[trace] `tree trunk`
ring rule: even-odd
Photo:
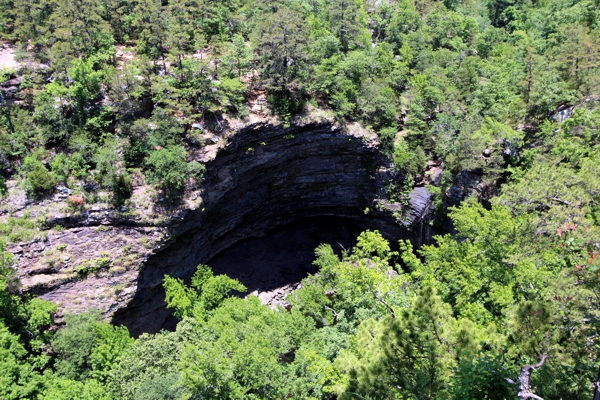
[[[593,400],[600,400],[600,368],[599,371],[598,376],[595,383],[594,384],[594,393]]]
[[[539,363],[534,365],[526,365],[522,367],[519,377],[518,395],[518,399],[521,400],[531,399],[538,400],[543,400],[542,398],[532,393],[531,392],[530,382],[531,374],[534,370],[541,367],[544,363],[548,355],[543,354]]]

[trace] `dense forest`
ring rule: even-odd
[[[8,197],[12,181],[33,200],[41,199],[60,185],[70,188],[69,207],[78,208],[90,195],[83,189],[91,184],[110,193],[104,200],[121,209],[132,194],[132,179],[143,179],[174,205],[187,187],[201,181],[206,166],[187,157],[191,150],[206,145],[202,132],[221,132],[236,120],[248,120],[252,106],[288,127],[298,113],[327,112],[341,124],[358,121],[378,136],[382,151],[405,176],[405,189],[421,179],[431,159],[444,166],[440,185],[428,189],[437,194],[436,225],[452,225],[452,234],[436,235],[434,244],[415,249],[408,240],[392,245],[377,232],[367,231],[358,236],[357,245],[339,255],[327,244],[314,250],[319,273],[305,278],[300,289],[288,295],[288,308],[263,306],[256,296],[232,296],[246,290],[241,283],[200,264],[190,284],[165,276],[167,303],[179,320],[176,331],[130,337],[128,329],[103,322],[100,311],[66,316],[64,328],[53,326],[54,304],[22,293],[7,246],[38,234],[41,221],[2,215],[0,227],[0,399],[265,399],[286,398],[309,399],[592,399],[600,365],[600,5],[598,0],[123,0],[0,0],[0,38],[13,46],[21,68],[0,70],[0,82],[21,79],[15,99],[0,98],[0,198]],[[448,208],[441,202],[445,192],[461,171],[477,171],[492,194]],[[264,104],[251,104],[256,93],[267,93]]]

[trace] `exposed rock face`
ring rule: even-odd
[[[416,238],[431,204],[431,195],[423,188],[416,188],[410,196],[410,207],[405,207],[398,213],[403,223],[398,223],[389,211],[377,211],[376,199],[383,197],[382,189],[386,181],[393,178],[393,172],[385,167],[386,160],[380,155],[376,142],[369,142],[336,129],[329,123],[315,123],[289,129],[259,125],[249,127],[236,134],[232,141],[208,166],[203,204],[199,209],[189,212],[180,223],[172,228],[172,240],[159,252],[150,258],[139,276],[137,295],[129,305],[115,314],[113,322],[126,324],[133,334],[157,330],[170,313],[164,307],[164,293],[161,285],[165,274],[178,277],[190,277],[198,264],[203,263],[241,239],[263,235],[272,228],[303,218],[322,216],[335,216],[353,219],[364,229],[377,229],[389,238]],[[368,206],[371,210],[366,216],[364,211]]]
[[[464,170],[459,173],[454,181],[453,185],[446,191],[444,198],[444,202],[446,206],[458,206],[462,201],[471,196],[475,196],[479,202],[486,203],[495,195],[495,187],[487,183],[482,180],[482,174],[476,171],[470,171]]]
[[[408,238],[419,244],[429,236],[427,222],[432,196],[425,188],[415,188],[403,204],[386,201],[386,186],[392,181],[403,180],[390,167],[388,160],[380,154],[376,140],[345,132],[333,126],[331,122],[313,122],[285,129],[267,124],[254,124],[239,130],[208,165],[199,208],[181,210],[165,223],[166,228],[148,227],[110,227],[116,232],[128,230],[133,234],[122,233],[123,243],[116,244],[96,234],[94,246],[94,257],[103,252],[118,253],[121,245],[127,245],[129,254],[138,253],[139,268],[127,268],[115,277],[110,274],[92,274],[84,279],[62,283],[55,279],[61,270],[48,271],[56,283],[43,285],[25,284],[44,296],[63,304],[76,291],[81,299],[101,285],[117,285],[128,290],[114,295],[115,300],[103,307],[107,316],[112,316],[114,323],[127,325],[133,335],[158,331],[171,313],[165,307],[162,283],[165,274],[189,279],[198,264],[204,263],[240,240],[264,235],[274,228],[300,219],[327,216],[349,218],[363,229],[377,229],[389,239]],[[80,235],[99,231],[93,227],[74,227],[55,235],[48,235],[53,247]],[[33,262],[27,262],[21,257],[20,276],[29,275]],[[152,240],[141,241],[135,234],[148,231]],[[67,225],[74,226],[91,222],[72,220]],[[30,253],[29,245],[21,246],[21,253]],[[121,223],[110,218],[100,223],[106,224]],[[103,303],[83,302],[82,307]]]

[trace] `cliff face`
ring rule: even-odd
[[[94,255],[104,251],[105,255],[120,253],[126,246],[128,254],[138,254],[137,266],[115,275],[101,270],[69,280],[53,280],[54,284],[43,286],[25,283],[26,287],[60,303],[67,310],[72,309],[68,295],[79,290],[79,299],[88,298],[83,295],[104,285],[117,285],[123,288],[107,305],[96,299],[90,303],[80,299],[80,307],[86,307],[101,304],[107,315],[112,317],[114,323],[127,325],[133,335],[158,331],[171,313],[165,308],[162,281],[165,274],[188,279],[198,264],[204,263],[236,242],[251,237],[260,237],[276,227],[309,217],[332,216],[351,219],[363,229],[377,229],[390,239],[408,238],[419,244],[429,236],[426,223],[432,196],[423,188],[416,188],[399,204],[386,199],[390,186],[401,181],[379,151],[377,142],[363,135],[345,132],[326,121],[301,124],[286,129],[268,124],[250,125],[238,131],[207,165],[207,173],[200,193],[202,201],[197,209],[185,208],[172,215],[163,227],[122,227],[126,221],[112,220],[104,223],[116,225],[98,232],[97,228],[74,226],[47,239],[47,246],[55,248],[66,240],[75,243],[77,237],[94,232],[86,241],[96,249]],[[23,258],[22,266],[35,264],[32,260]],[[25,281],[31,278],[31,269]],[[31,253],[28,248],[20,251]]]

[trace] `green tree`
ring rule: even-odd
[[[243,292],[247,289],[238,281],[223,275],[214,276],[210,267],[200,264],[192,278],[192,283],[190,288],[186,287],[181,280],[165,276],[164,283],[167,305],[174,310],[174,314],[180,319],[193,316],[199,321],[205,320],[223,301],[231,291]]]
[[[342,398],[354,398],[358,395],[369,398],[382,398],[401,397],[423,399],[432,399],[447,395],[448,381],[457,360],[478,350],[478,346],[473,324],[466,320],[457,321],[452,317],[450,307],[442,302],[431,287],[420,290],[410,309],[404,311],[394,319],[388,318],[378,323],[372,320],[367,320],[362,323],[356,335],[356,350],[359,354],[358,358],[353,360],[350,368],[348,385],[340,394]],[[353,356],[344,355],[339,358]]]
[[[108,387],[110,394],[119,399],[177,399],[181,398],[183,388],[178,382],[180,377],[176,362],[180,357],[179,343],[182,339],[176,333],[164,331],[155,335],[143,334],[129,345],[124,351],[119,360],[114,366],[110,375]],[[184,330],[185,322],[180,322],[177,330]],[[186,340],[191,339],[188,333]]]
[[[241,35],[238,34],[233,36],[230,43],[228,43],[228,50],[224,61],[230,71],[228,75],[232,78],[235,77],[240,78],[249,70],[253,57],[252,51]]]
[[[310,389],[299,392],[295,382],[298,378],[293,361],[295,352],[312,328],[310,322],[292,310],[291,313],[281,309],[273,310],[262,304],[256,296],[250,296],[246,299],[232,298],[225,300],[200,329],[196,328],[192,333],[195,344],[183,344],[179,366],[184,384],[193,395],[203,398],[274,398],[290,396],[308,397]]]
[[[133,338],[130,337],[127,328],[122,326],[118,327],[110,325],[106,323],[98,323],[93,325],[94,343],[89,358],[89,363],[91,367],[91,377],[101,383],[106,384],[111,378],[111,373],[118,363],[126,350],[133,342]]]
[[[275,92],[279,92],[296,97],[304,91],[308,57],[308,33],[301,14],[296,11],[281,7],[261,24],[257,28],[254,35],[254,45],[260,61],[262,78],[266,83],[268,88]]]
[[[136,17],[133,23],[136,30],[136,49],[139,54],[145,55],[154,62],[160,59],[163,63],[163,68],[166,69],[165,61],[168,30],[168,20],[164,11],[164,8],[161,2],[156,0],[143,0],[138,2],[134,11]]]
[[[93,326],[100,321],[100,316],[98,312],[89,312],[77,315],[65,315],[66,327],[58,332],[52,341],[52,348],[56,352],[57,356],[55,363],[56,372],[62,377],[69,379],[83,381],[91,376],[92,365],[89,358],[93,350],[95,337]]]
[[[187,178],[187,164],[185,160],[185,152],[183,148],[178,146],[174,146],[157,150],[152,152],[144,161],[145,174],[149,183],[156,185],[164,192],[168,194],[172,194],[180,192],[184,188]]]
[[[364,11],[362,2],[354,0],[334,0],[329,3],[329,20],[331,32],[335,34],[339,41],[341,51],[345,53],[351,50],[367,46],[368,42],[368,34],[366,34],[366,16]]]
[[[47,170],[43,165],[37,165],[32,171],[28,172],[26,177],[28,185],[28,190],[32,196],[39,197],[49,192],[55,188],[56,181],[52,173]]]

